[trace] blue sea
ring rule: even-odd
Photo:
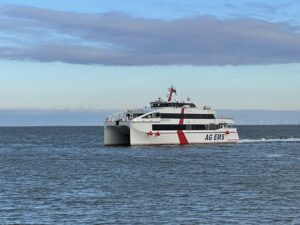
[[[0,224],[300,224],[300,126],[238,126],[241,142],[233,145],[150,146],[138,147],[103,147],[103,127],[0,127]]]

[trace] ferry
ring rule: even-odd
[[[178,93],[172,85],[168,90],[167,100],[158,97],[158,100],[150,102],[150,107],[135,109],[129,109],[119,113],[114,114],[106,118],[104,122],[104,145],[164,145],[175,144],[179,145],[196,144],[213,144],[236,143],[239,139],[237,128],[232,127],[234,121],[230,118],[217,118],[214,111],[209,107],[198,108],[188,97],[187,101],[174,101],[173,97]]]

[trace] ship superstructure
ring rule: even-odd
[[[159,99],[150,103],[150,108],[132,109],[121,112],[107,117],[104,123],[104,145],[146,145],[169,144],[205,144],[228,143],[236,143],[239,139],[237,129],[232,127],[234,121],[229,118],[217,118],[214,111],[209,107],[197,108],[195,104],[189,101],[173,101],[173,97],[177,90],[172,86],[169,90],[167,100]]]

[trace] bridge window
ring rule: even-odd
[[[133,114],[133,118],[139,117],[140,116],[144,114]]]
[[[153,118],[153,114],[148,114],[142,117],[144,119],[149,119]]]

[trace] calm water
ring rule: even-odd
[[[241,126],[239,130],[242,141],[237,145],[217,146],[183,146],[139,147],[103,147],[103,127],[57,127],[23,128],[0,128],[0,224],[52,224],[56,223],[73,224],[300,224],[300,126]]]

